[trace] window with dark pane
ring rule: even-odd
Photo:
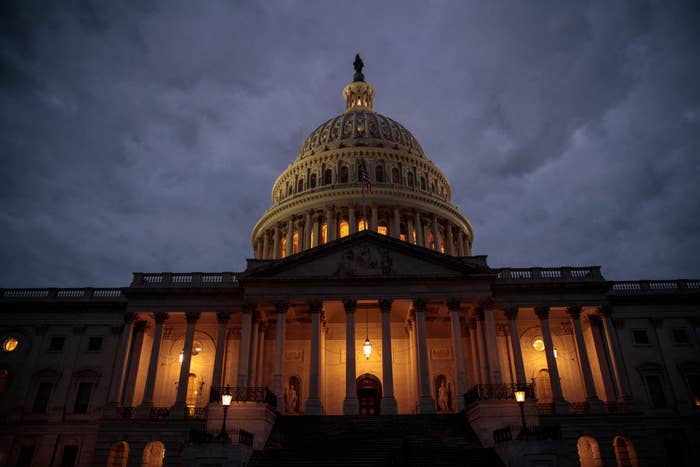
[[[90,337],[88,343],[88,351],[96,352],[101,350],[103,341],[103,337]]]
[[[74,408],[74,413],[82,414],[87,413],[90,401],[93,386],[93,382],[79,382]]]
[[[39,414],[46,413],[53,385],[53,383],[49,382],[40,382],[37,391],[32,408],[32,413]]]

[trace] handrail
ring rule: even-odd
[[[0,298],[5,299],[53,299],[70,300],[81,299],[107,301],[125,298],[121,288],[95,288],[88,287],[84,288],[22,288],[0,289]]]

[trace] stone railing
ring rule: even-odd
[[[535,400],[534,388],[533,384],[522,385],[514,384],[477,384],[467,391],[464,395],[465,401],[465,405],[469,405],[478,401],[485,400],[511,400],[515,402],[515,396],[514,394],[516,390],[522,390],[526,391],[526,399],[531,400]]]
[[[657,294],[700,292],[700,279],[690,280],[652,280],[630,281],[619,281],[614,283],[609,293],[613,295]]]
[[[264,403],[268,405],[273,409],[277,407],[277,396],[270,390],[266,387],[220,387],[216,388],[212,387],[210,391],[210,402],[221,402],[221,394],[228,390],[232,396],[232,402],[251,402]]]
[[[23,288],[21,289],[0,289],[0,298],[7,299],[51,299],[74,300],[78,299],[85,300],[104,300],[106,301],[125,298],[120,288]]]
[[[209,273],[203,272],[181,273],[164,272],[162,273],[133,273],[133,280],[130,287],[234,287],[238,286],[237,273],[231,272]]]
[[[549,268],[534,267],[532,268],[502,268],[498,274],[499,281],[511,281],[515,282],[526,281],[603,281],[604,279],[601,273],[599,266],[592,266],[588,267],[571,267]]]

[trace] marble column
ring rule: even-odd
[[[237,383],[237,387],[246,387],[248,383],[249,362],[250,354],[252,323],[254,311],[254,306],[247,304],[242,308],[242,326],[239,344],[239,357]]]
[[[505,314],[509,322],[509,326],[514,363],[516,374],[516,380],[518,385],[526,385],[527,381],[522,354],[520,336],[517,324],[518,307],[509,307],[505,309]]]
[[[270,259],[269,248],[269,244],[270,240],[269,231],[265,231],[263,235],[263,242],[262,259]]]
[[[381,312],[382,332],[382,362],[383,396],[381,400],[381,413],[385,415],[395,415],[397,412],[397,403],[394,396],[393,379],[393,366],[391,332],[391,314],[392,300],[380,300],[379,304]]]
[[[125,407],[134,407],[134,395],[139,367],[139,363],[143,349],[143,345],[147,323],[145,320],[137,320],[134,326],[133,337],[133,341],[128,364],[128,373],[126,377],[124,388],[121,398],[122,402],[121,405]]]
[[[353,205],[349,205],[351,206],[348,206],[348,212],[349,234],[353,234],[357,232],[357,222],[355,214],[355,208]]]
[[[495,310],[490,306],[484,307],[485,325],[485,336],[488,359],[489,373],[491,383],[496,384],[501,384],[503,383],[497,339],[497,331],[495,321]]]
[[[331,242],[337,238],[336,227],[335,208],[332,206],[326,209],[327,238],[327,242]]]
[[[458,229],[458,240],[457,238],[458,253],[460,257],[465,256],[464,242],[462,230],[461,232],[461,228],[459,231]]]
[[[481,360],[479,354],[479,345],[477,339],[477,326],[476,319],[472,318],[469,322],[470,342],[471,346],[472,360],[472,368],[474,379],[474,384],[484,384],[484,380],[481,371]]]
[[[223,364],[226,347],[227,327],[230,317],[230,312],[222,311],[217,312],[217,334],[214,364],[210,393],[210,402],[220,403],[219,390],[220,387],[224,386],[223,375]]]
[[[186,401],[190,370],[195,329],[195,326],[200,316],[200,312],[186,312],[185,316],[187,324],[183,352],[183,361],[181,365],[179,379],[175,403],[169,415],[174,418],[185,418],[187,406]]]
[[[263,387],[264,365],[265,343],[265,335],[267,327],[266,322],[260,322],[258,329],[257,354],[256,362],[255,383],[255,387]]]
[[[576,346],[578,351],[578,355],[583,377],[585,394],[586,400],[592,413],[603,413],[603,405],[600,399],[597,397],[589,358],[584,339],[580,320],[581,308],[577,306],[568,307],[567,312],[570,318],[573,327]]]
[[[482,384],[492,384],[491,377],[488,366],[489,359],[488,358],[488,351],[484,335],[484,325],[485,315],[483,310],[480,306],[476,313],[476,333],[479,358],[479,366]]]
[[[300,250],[306,250],[311,248],[311,236],[312,214],[313,211],[307,211],[304,224],[304,229],[303,248],[300,248]]]
[[[439,226],[438,219],[436,215],[434,215],[433,218],[432,222],[432,226],[434,241],[434,250],[438,252],[442,251],[441,250],[441,244],[439,230]]]
[[[616,389],[612,369],[609,363],[611,360],[608,355],[602,334],[602,322],[599,315],[595,315],[589,314],[587,317],[589,322],[597,361],[600,369],[605,395],[605,401],[617,401]]]
[[[248,365],[248,377],[247,386],[254,387],[256,379],[257,352],[258,348],[259,330],[260,323],[258,317],[254,316],[253,318],[251,336],[250,351]]]
[[[452,336],[457,379],[456,384],[456,392],[455,396],[457,413],[464,409],[464,399],[463,395],[466,393],[467,389],[464,354],[462,344],[462,337],[460,319],[460,300],[450,300],[447,304],[450,314],[452,332]]]
[[[111,381],[109,397],[109,405],[114,408],[120,405],[120,398],[122,394],[126,375],[128,356],[130,352],[134,323],[136,319],[137,315],[131,312],[124,313],[124,324],[121,332]]]
[[[416,317],[416,324],[418,347],[418,362],[419,366],[420,382],[419,413],[423,414],[428,413],[435,413],[436,409],[434,400],[431,394],[431,382],[429,368],[425,315],[425,302],[421,300],[413,300],[413,306]]]
[[[613,370],[618,388],[618,401],[623,403],[629,406],[632,401],[632,395],[628,378],[625,370],[625,366],[619,343],[618,338],[611,319],[612,309],[606,305],[600,308],[604,332],[609,348],[609,352],[613,366]]]
[[[356,300],[348,300],[343,301],[345,311],[346,323],[346,389],[345,398],[343,402],[343,415],[357,415],[359,412],[359,404],[356,391],[356,361],[355,338],[355,320]]]
[[[276,224],[274,228],[273,237],[273,246],[272,259],[279,259],[280,255],[280,229],[278,224]]]
[[[153,401],[158,365],[163,332],[163,326],[169,315],[163,312],[154,313],[155,325],[154,334],[148,369],[142,402],[135,412],[138,417],[149,417],[153,403]]]
[[[409,367],[408,371],[409,373],[409,400],[414,411],[417,404],[418,395],[418,376],[416,372],[417,363],[416,358],[416,343],[414,327],[414,321],[409,318],[406,323],[406,330],[408,339]]]
[[[378,231],[378,210],[376,205],[372,205],[371,208],[371,220],[370,229],[376,232]]]
[[[294,223],[292,218],[289,218],[287,224],[286,242],[285,249],[285,257],[289,257],[292,253],[292,247],[294,228]]]
[[[393,210],[393,217],[392,236],[395,238],[400,239],[400,212],[398,207],[394,207]]]
[[[320,243],[319,236],[320,236],[321,214],[317,214],[319,215],[314,216],[312,229],[313,231],[311,237],[311,248],[317,247]]]
[[[412,244],[416,244],[414,229],[415,231],[415,228],[413,220],[409,217],[407,217],[407,241]]]
[[[275,354],[275,365],[273,377],[273,391],[276,395],[279,402],[278,409],[284,415],[285,408],[283,391],[284,359],[285,334],[286,330],[286,315],[289,305],[287,302],[280,302],[276,304],[276,331]]]
[[[423,247],[425,246],[425,237],[423,224],[420,213],[417,209],[414,217],[415,218],[416,240],[417,245]]]
[[[446,253],[452,256],[455,256],[453,229],[452,223],[448,220],[446,223],[446,240],[447,246],[445,249]]]
[[[322,306],[321,302],[316,301],[310,304],[311,322],[311,343],[310,360],[309,383],[309,388],[308,397],[305,403],[304,415],[322,415],[323,411],[319,394],[319,368],[320,346],[320,325]]]
[[[542,331],[549,376],[552,393],[553,397],[555,414],[565,414],[569,412],[569,406],[564,398],[554,351],[554,346],[549,323],[549,318],[550,308],[545,306],[535,307],[535,312],[540,321]]]

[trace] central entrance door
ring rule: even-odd
[[[359,401],[359,411],[360,415],[376,415],[380,414],[380,403],[382,395],[381,383],[377,377],[371,374],[363,374],[356,379],[357,396]]]

